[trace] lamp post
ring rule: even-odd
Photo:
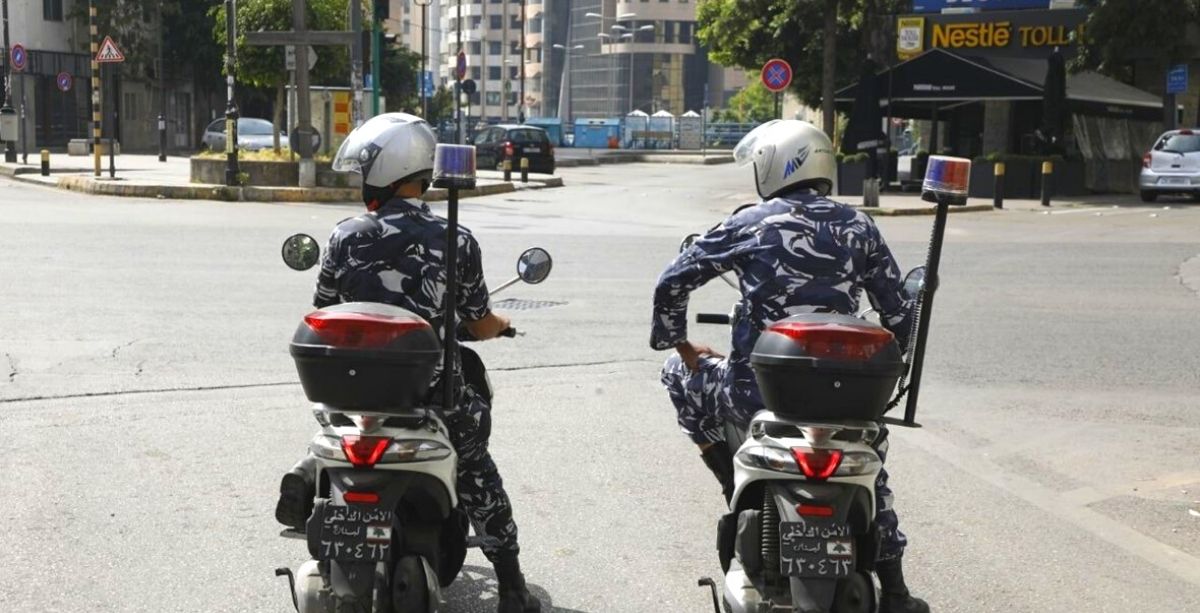
[[[4,84],[5,82],[3,104],[0,108],[0,120],[10,124],[14,123],[16,113],[11,104],[12,64],[9,34],[8,1],[3,0],[2,9],[3,29],[3,50],[5,65]],[[13,139],[15,135],[6,135],[4,156],[7,163],[16,163],[17,159],[15,144]]]
[[[580,56],[584,54],[572,53],[572,52],[584,49],[585,45],[579,44],[569,47],[559,44],[553,44],[551,48],[564,51],[564,61],[563,76],[560,81],[559,110],[560,119],[567,121],[571,118],[570,97],[570,88],[569,84],[570,74],[570,58],[573,56]]]
[[[238,111],[234,96],[235,85],[236,31],[236,0],[225,0],[226,18],[226,38],[227,44],[225,61],[226,65],[227,103],[225,115],[226,119],[226,140],[225,144],[226,160],[225,181],[227,186],[232,187],[238,185],[238,176],[239,172],[238,163],[237,132]]]
[[[158,44],[158,66],[157,71],[160,99],[160,110],[158,118],[159,146],[158,161],[163,162],[167,161],[166,103],[167,99],[164,82],[164,71],[165,67],[163,53],[165,27],[162,18],[163,2],[160,0],[157,5],[159,30],[160,34]]]
[[[636,108],[634,101],[634,62],[636,53],[631,46],[629,53],[630,58],[629,63],[629,112],[632,113]],[[612,26],[614,30],[626,32],[620,36],[623,39],[629,38],[631,44],[636,44],[636,32],[654,31],[656,27],[652,24],[648,24],[631,30],[623,26],[617,25]]]
[[[614,17],[607,17],[599,13],[587,12],[584,16],[601,20],[601,32],[597,35],[600,39],[609,41],[609,55],[613,56],[613,46],[616,41],[615,37],[603,31],[603,27],[606,21],[613,21],[613,30],[627,29],[623,27],[619,27],[615,22],[632,20],[638,15],[632,12],[619,14]],[[615,58],[610,57],[609,96],[609,101],[613,115],[619,115],[615,99]]]
[[[429,27],[428,22],[428,7],[432,0],[415,0],[416,4],[421,7],[422,20],[421,43],[421,63],[420,84],[419,88],[422,111],[422,117],[428,121],[428,98],[426,94],[425,77],[427,69],[427,35]]]
[[[521,0],[521,14],[520,57],[519,78],[520,82],[519,91],[518,119],[520,124],[525,124],[525,116],[526,98],[525,80],[526,74],[525,65],[527,61],[526,39],[527,35],[527,0]]]

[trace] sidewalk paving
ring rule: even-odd
[[[1010,210],[1032,212],[1046,212],[1058,209],[1093,207],[1136,207],[1150,206],[1141,203],[1137,196],[1130,194],[1097,194],[1095,195],[1052,198],[1050,207],[1042,207],[1040,200],[1020,199],[1007,199],[1003,201],[1003,210]],[[835,200],[852,205],[871,215],[884,216],[933,215],[936,208],[932,203],[921,200],[920,194],[887,192],[880,194],[880,207],[862,207],[862,196],[834,196]],[[956,213],[996,211],[990,198],[970,198],[965,206],[951,206],[949,212]],[[1165,201],[1157,207],[1173,204]]]
[[[20,181],[89,194],[130,197],[173,199],[198,199],[238,201],[344,203],[358,202],[361,196],[359,188],[315,188],[254,186],[238,187],[191,183],[189,157],[168,157],[167,161],[161,163],[155,155],[124,154],[115,157],[116,179],[110,178],[108,157],[102,158],[102,176],[96,179],[91,157],[71,156],[59,153],[50,155],[50,176],[41,176],[40,156],[30,156],[28,164],[10,164],[0,162],[0,175]],[[563,187],[561,177],[531,173],[527,184],[519,183],[519,173],[515,173],[511,182],[503,181],[502,172],[480,170],[476,189],[460,192],[462,198],[507,193],[519,190]],[[446,200],[446,190],[433,189],[426,193],[426,199],[431,201]]]

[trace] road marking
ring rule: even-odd
[[[904,432],[904,438],[971,475],[1017,497],[1057,518],[1067,522],[1194,585],[1200,586],[1200,559],[1150,537],[1120,522],[1088,508],[1071,502],[1050,489],[1031,480],[1007,471],[994,462],[983,457],[975,450],[963,449],[925,430],[913,430]]]

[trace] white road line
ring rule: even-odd
[[[1075,504],[1047,487],[1006,470],[994,462],[980,456],[977,450],[963,449],[925,430],[904,431],[905,439],[982,481],[1001,489],[1056,517],[1069,523],[1194,585],[1200,586],[1200,559],[1148,536],[1120,522],[1086,507]]]

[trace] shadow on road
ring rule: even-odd
[[[464,567],[458,578],[444,593],[447,611],[455,613],[494,613],[497,608],[497,583],[493,569],[469,565]],[[561,608],[554,606],[550,594],[540,586],[529,582],[528,586],[531,592],[541,601],[543,613],[587,613],[574,609]]]

